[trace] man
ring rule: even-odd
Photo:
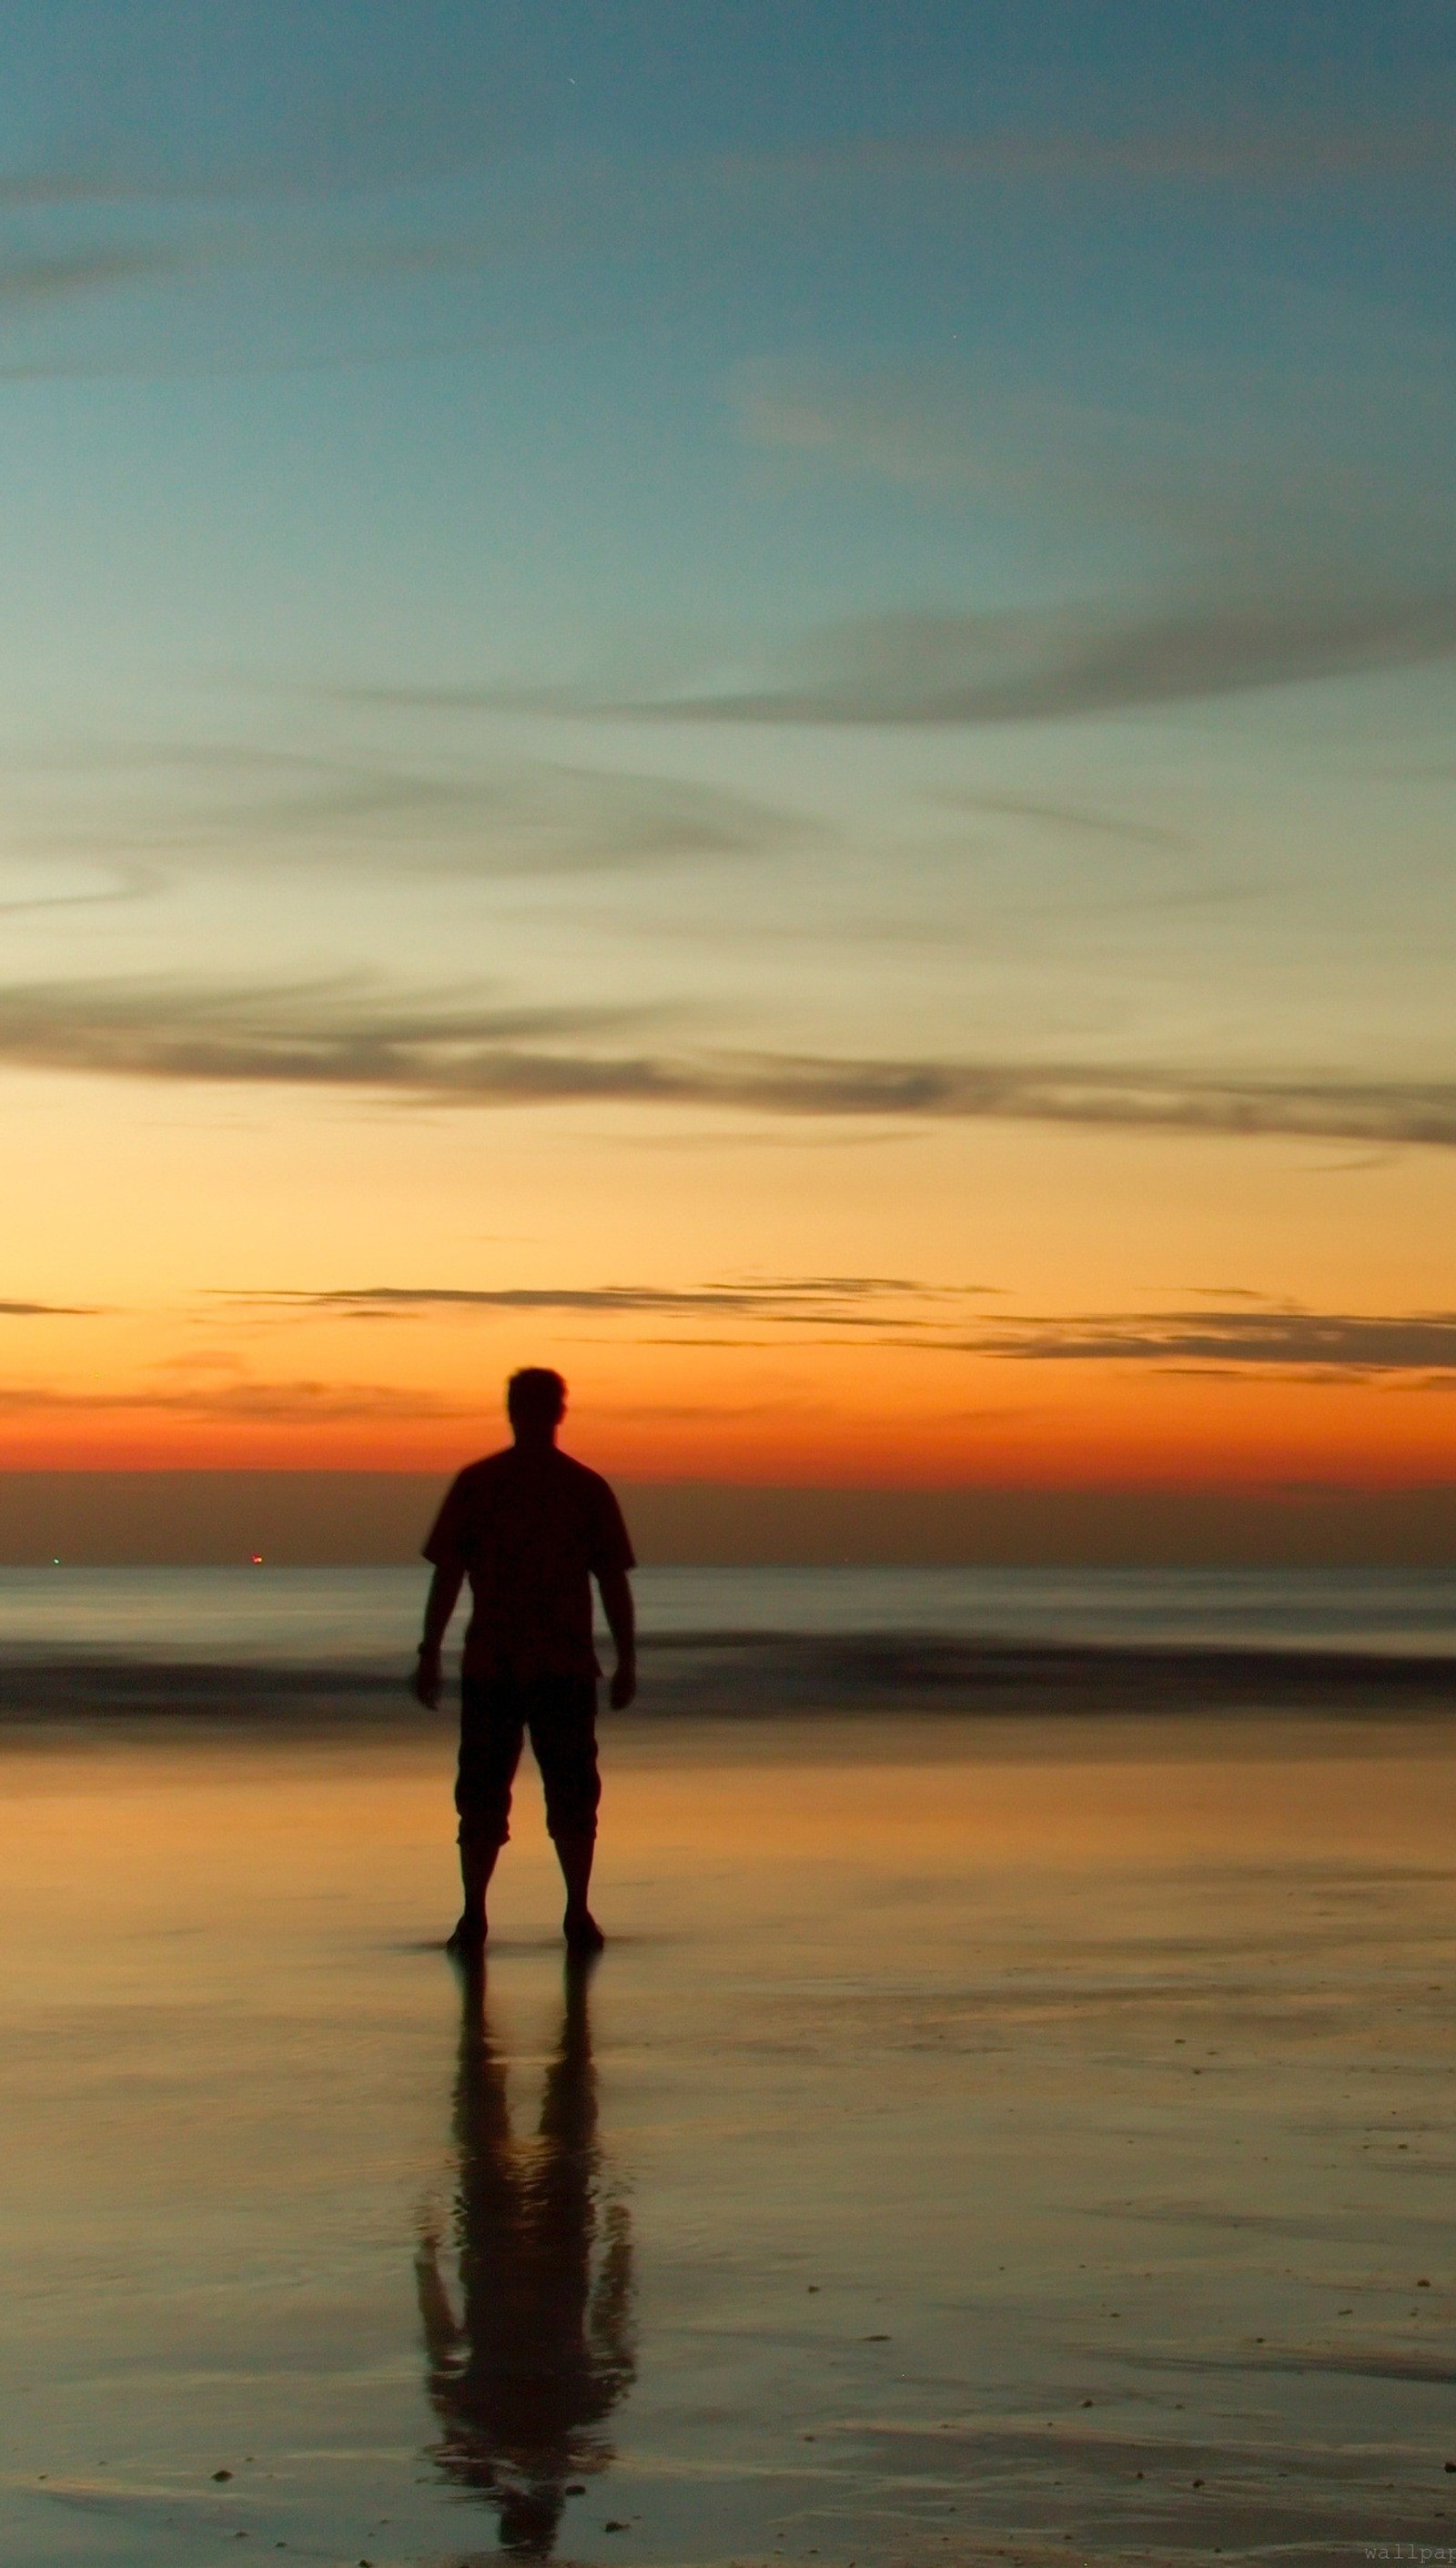
[[[614,1710],[629,1706],[636,1692],[634,1607],[628,1574],[636,1562],[617,1501],[605,1479],[558,1450],[556,1437],[566,1406],[566,1385],[554,1371],[533,1367],[515,1373],[506,1390],[513,1444],[465,1468],[450,1486],[423,1553],[435,1565],[413,1691],[424,1705],[435,1709],[441,1693],[440,1645],[466,1574],[473,1598],[463,1651],[459,1761],[455,1792],[463,1906],[448,1949],[466,1955],[480,1951],[486,1936],[486,1891],[501,1847],[508,1839],[512,1781],[527,1732],[541,1773],[548,1822],[567,1890],[563,1930],[572,1952],[598,1952],[605,1941],[587,1904],[600,1795],[595,1730],[597,1663],[593,1648],[591,1578],[596,1578],[617,1657],[609,1695]]]

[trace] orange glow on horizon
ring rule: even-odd
[[[500,1117],[376,1117],[276,1094],[235,1103],[223,1092],[168,1094],[165,1161],[127,1082],[16,1080],[27,1113],[4,1128],[9,1199],[48,1207],[5,1281],[29,1312],[0,1315],[0,1465],[13,1469],[447,1471],[503,1441],[502,1385],[519,1363],[554,1363],[572,1386],[566,1445],[623,1479],[880,1487],[1235,1489],[1307,1482],[1371,1491],[1451,1480],[1452,1374],[1410,1360],[1360,1362],[1360,1315],[1441,1314],[1449,1291],[1439,1243],[1456,1229],[1456,1152],[1416,1151],[1326,1176],[1304,1144],[970,1124],[929,1126],[895,1147],[790,1148],[745,1131],[694,1156],[670,1117],[617,1117],[593,1128],[546,1109]],[[1340,1359],[1238,1362],[1238,1328],[1262,1317],[1295,1348],[1331,1311],[1354,1351]],[[1195,1351],[1208,1331],[1224,1355],[1136,1352],[1172,1319]],[[1087,1357],[1074,1342],[1102,1330],[1131,1352]]]
[[[1448,1398],[1388,1384],[1296,1384],[1255,1379],[1119,1379],[1112,1367],[1019,1366],[1026,1390],[998,1379],[999,1404],[979,1414],[963,1383],[956,1407],[895,1401],[873,1377],[745,1410],[734,1405],[731,1385],[703,1381],[689,1415],[674,1415],[649,1377],[636,1403],[620,1378],[598,1388],[587,1365],[578,1366],[562,1444],[595,1466],[626,1479],[902,1487],[1228,1487],[1303,1479],[1366,1489],[1447,1481],[1452,1475]],[[65,1412],[12,1410],[3,1441],[4,1466],[13,1469],[269,1469],[443,1472],[507,1440],[504,1420],[490,1402],[445,1418],[170,1416],[132,1393],[125,1407],[81,1401]]]

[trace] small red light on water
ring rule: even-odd
[[[263,1555],[259,1552],[253,1552],[250,1556],[251,1564],[256,1566],[263,1565]]]

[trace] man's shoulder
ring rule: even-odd
[[[566,1483],[580,1496],[598,1501],[603,1498],[616,1503],[610,1484],[603,1475],[557,1447],[555,1451],[555,1461],[566,1476]]]
[[[464,1465],[451,1484],[448,1500],[457,1507],[488,1506],[498,1499],[552,1490],[557,1500],[565,1499],[586,1506],[617,1505],[614,1494],[606,1477],[554,1445],[545,1456],[523,1454],[516,1445],[509,1445]]]
[[[476,1459],[462,1467],[451,1484],[450,1494],[456,1498],[467,1499],[477,1494],[486,1494],[500,1480],[509,1476],[509,1467],[515,1458],[513,1448],[507,1447]]]

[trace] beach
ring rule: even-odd
[[[1332,1709],[1310,1708],[1308,1672],[1266,1704],[1251,1680],[1208,1707],[1114,1708],[1122,1659],[1038,1712],[1024,1668],[1016,1709],[870,1708],[664,1710],[604,1720],[605,1818],[597,1890],[610,1947],[590,1973],[563,1970],[557,1879],[529,1766],[495,1888],[484,1982],[472,1987],[440,1949],[453,1912],[449,1726],[373,1681],[265,1698],[266,1653],[221,1662],[168,1712],[152,1642],[118,1656],[114,1628],[85,1663],[13,1657],[0,1736],[7,2267],[0,2553],[14,2568],[271,2555],[376,2568],[452,2568],[505,2555],[652,2563],[1359,2555],[1363,2545],[1456,2549],[1452,2157],[1456,1747],[1435,1658],[1419,1698],[1364,1678]]]

